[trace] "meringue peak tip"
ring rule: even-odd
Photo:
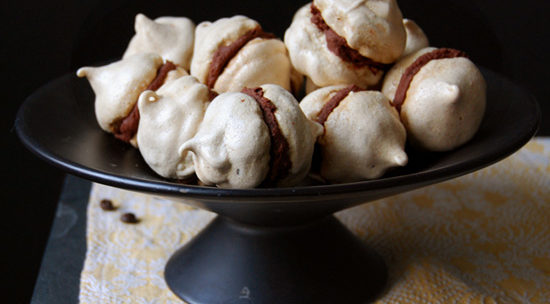
[[[135,18],[135,30],[136,32],[140,32],[147,27],[152,27],[150,26],[154,24],[154,21],[145,15],[141,13],[138,13]]]
[[[135,20],[136,24],[141,22],[150,20],[146,15],[142,13],[138,13],[137,15],[136,13]]]
[[[87,67],[81,67],[83,68],[79,68],[76,72],[77,77],[78,77],[82,78],[87,76],[91,68]]]
[[[460,87],[459,89],[458,85],[454,84],[449,84],[448,89],[449,91],[454,92],[452,93],[458,92],[460,91]]]
[[[144,103],[153,103],[157,102],[160,98],[154,91],[150,90],[145,90],[147,91],[142,92],[140,98],[141,101],[142,99]]]
[[[394,160],[396,164],[400,166],[404,166],[408,163],[408,159],[407,155],[403,152],[401,153],[399,153],[394,156]]]
[[[193,139],[190,139],[179,146],[178,150],[178,154],[181,156],[185,156],[188,152],[193,152],[192,149],[193,143]]]

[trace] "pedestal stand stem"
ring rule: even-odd
[[[165,279],[174,293],[189,303],[221,303],[301,303],[365,303],[375,299],[385,287],[387,276],[385,264],[379,255],[367,247],[348,230],[332,215],[327,218],[300,226],[284,227],[260,227],[241,224],[224,218],[218,217],[196,237],[172,256],[165,269]]]

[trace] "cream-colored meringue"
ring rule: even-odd
[[[77,72],[77,77],[87,77],[88,80],[95,94],[95,112],[97,120],[101,128],[106,131],[112,133],[113,131],[113,123],[126,117],[130,112],[137,101],[139,96],[153,80],[156,76],[158,68],[162,65],[163,59],[159,55],[151,53],[140,53],[102,67],[82,67]]]
[[[306,77],[305,90],[306,95],[320,88],[320,87],[315,84],[311,79],[312,78]]]
[[[408,158],[404,150],[406,139],[406,131],[399,119],[398,112],[390,105],[390,100],[378,91],[361,91],[357,92],[350,92],[329,115],[324,124],[324,134],[318,138],[318,142],[321,147],[321,159],[320,175],[331,182],[351,182],[381,177],[388,168],[407,165]],[[301,101],[300,105],[307,117],[315,122],[324,105],[339,91],[347,87],[346,85],[340,85],[321,88],[309,94]]]
[[[245,87],[255,87],[267,83],[276,84],[283,87],[287,90],[291,91],[291,75],[292,67],[288,57],[286,48],[283,42],[277,39],[270,39],[256,38],[247,43],[229,62],[223,72],[218,78],[214,87],[214,91],[221,92],[239,91]]]
[[[167,74],[163,84],[166,84],[179,78],[184,76],[188,76],[189,74],[186,70],[179,66],[177,66],[176,69],[170,70]]]
[[[394,100],[395,94],[400,81],[402,75],[405,71],[416,59],[422,55],[431,52],[437,49],[434,47],[426,47],[402,58],[397,62],[394,65],[385,75],[382,84],[381,92],[385,95],[392,101]]]
[[[203,121],[195,137],[183,144],[180,148],[180,153],[185,157],[187,153],[193,153],[194,166],[198,178],[205,184],[231,188],[249,188],[258,186],[264,181],[270,169],[270,151],[271,141],[268,128],[263,118],[262,110],[254,98],[246,94],[238,92],[228,92],[220,95],[213,100],[207,110]],[[289,157],[292,164],[288,176],[277,182],[277,186],[289,186],[297,183],[306,176],[310,168],[314,145],[316,137],[322,132],[321,126],[308,120],[304,115],[294,97],[285,89],[278,85],[261,85],[265,97],[271,100],[277,109],[275,113],[281,132],[289,144]]]
[[[212,101],[207,110],[197,133],[192,139],[184,143],[180,148],[181,157],[186,158],[188,153],[192,153],[196,175],[204,184],[230,188],[250,188],[255,187],[261,183],[269,171],[269,154],[270,140],[268,128],[263,121],[262,112],[253,98],[243,93],[230,92],[221,94]]]
[[[429,46],[429,41],[423,30],[419,27],[417,23],[410,19],[404,18],[403,20],[403,24],[405,28],[406,34],[406,45],[402,55],[400,56],[404,57],[421,49]]]
[[[378,71],[374,72],[368,67],[357,68],[350,63],[343,60],[328,49],[325,34],[318,29],[311,21],[310,3],[297,10],[290,27],[286,31],[284,37],[284,42],[287,48],[292,64],[298,72],[307,76],[316,86],[320,87],[341,84],[355,84],[362,87],[367,87],[377,84],[383,75],[383,71]]]
[[[248,42],[229,62],[218,78],[213,89],[219,93],[235,91],[239,91],[245,87],[255,87],[267,83],[276,84],[288,90],[301,86],[301,79],[295,75],[284,43],[278,39],[255,38]],[[194,47],[194,55],[191,64],[191,75],[197,77],[201,82],[206,83],[210,65],[215,54],[220,46],[227,46],[248,32],[261,26],[256,21],[244,16],[239,15],[229,18],[223,18],[213,22],[201,22],[196,29],[196,41]]]
[[[148,165],[158,174],[166,178],[183,179],[194,173],[194,169],[191,155],[181,158],[179,151],[179,146],[186,141],[193,137],[196,133],[209,103],[209,89],[191,76],[185,76],[164,84],[156,92],[148,90],[143,92],[139,98],[138,105],[140,116],[137,139],[141,154]]]
[[[289,171],[289,175],[278,182],[277,186],[291,186],[297,184],[306,176],[310,169],[314,147],[317,137],[321,135],[323,130],[321,125],[315,122],[308,120],[301,109],[298,102],[290,93],[279,86],[268,84],[260,86],[264,89],[264,97],[270,100],[277,108],[275,115],[282,133],[286,139],[289,145],[289,156],[292,166]]]
[[[130,41],[129,45],[124,53],[123,58],[139,53],[155,53],[160,55],[166,60],[168,60],[180,66],[188,71],[190,67],[190,64],[193,51],[195,25],[190,19],[183,17],[160,17],[152,20],[141,14],[137,14],[135,18],[135,34]]]
[[[402,14],[395,0],[314,0],[313,3],[320,11],[323,18],[328,26],[340,36],[344,38],[349,46],[357,51],[362,55],[377,62],[390,64],[397,60],[401,55],[405,46],[406,36],[402,21]]]
[[[480,71],[472,61],[463,57],[432,60],[422,67],[412,80],[401,108],[401,118],[407,130],[410,141],[415,145],[428,150],[437,151],[446,151],[456,148],[471,139],[477,131],[484,115],[486,103],[486,83]],[[401,76],[408,66],[414,62],[418,57],[436,49],[434,48],[425,48],[402,59],[389,71],[384,81],[382,92],[393,100]]]

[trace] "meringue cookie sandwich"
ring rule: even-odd
[[[116,138],[130,143],[137,148],[136,136],[139,120],[139,113],[136,105],[139,95],[145,90],[156,90],[164,83],[188,74],[187,72],[170,62],[163,63],[161,56],[153,53],[140,53],[101,67],[82,67],[77,72],[77,76],[87,78],[95,94],[95,110],[96,118],[101,128],[107,132],[113,133]]]
[[[284,40],[289,52],[292,63],[297,70],[311,79],[314,84],[319,87],[341,84],[354,84],[364,88],[376,85],[390,65],[400,57],[405,47],[406,35],[402,20],[402,14],[395,0],[371,0],[361,1],[339,0],[316,0],[304,6],[297,11],[290,26],[285,33]]]
[[[451,150],[463,144],[472,138],[479,128],[484,115],[486,104],[486,82],[476,65],[461,51],[453,49],[443,48],[438,49],[430,47],[422,49],[401,59],[387,74],[383,83],[382,92],[393,101],[393,105],[400,111],[401,118],[407,130],[410,141],[414,146],[431,151],[446,151]]]
[[[210,92],[208,88],[192,76],[183,76],[162,86],[156,91],[146,90],[139,96],[138,105],[140,116],[137,140],[140,152],[147,164],[159,175],[171,179],[185,179],[194,173],[191,155],[182,158],[179,152],[179,146],[195,135],[210,101]]]
[[[264,32],[259,24],[254,20],[247,17],[238,15],[230,18],[223,18],[213,22],[202,22],[196,27],[195,37],[194,54],[191,64],[191,75],[195,76],[202,82],[219,93],[240,91],[245,87],[254,87],[267,83],[279,85],[287,90],[295,92],[299,89],[302,79],[292,67],[285,45],[272,34]]]
[[[213,100],[206,111],[204,119],[196,135],[179,148],[183,157],[192,152],[196,175],[203,184],[229,188],[250,188],[260,186],[289,186],[296,185],[306,176],[310,169],[315,140],[322,133],[322,126],[307,119],[301,110],[295,98],[284,88],[276,85],[269,84],[254,88],[246,88],[241,92],[229,92],[221,94]]]
[[[386,170],[393,167],[403,166],[407,164],[408,159],[404,149],[406,140],[406,131],[399,119],[398,113],[391,105],[390,100],[378,91],[369,91],[361,89],[354,85],[339,85],[321,88],[309,94],[301,101],[300,106],[308,118],[323,125],[325,131],[318,139],[318,147],[320,147],[321,161],[319,174],[325,179],[332,183],[351,182],[377,178],[383,175]]]

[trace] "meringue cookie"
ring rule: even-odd
[[[341,84],[355,84],[361,87],[367,87],[376,85],[383,75],[385,68],[399,58],[404,50],[406,38],[400,10],[394,0],[372,1],[323,0],[313,2],[304,6],[297,11],[290,27],[286,30],[284,38],[292,63],[297,70],[311,79],[315,85],[320,87]]]
[[[107,132],[112,133],[119,139],[128,142],[137,148],[136,134],[139,120],[139,114],[136,108],[136,104],[139,96],[144,90],[149,89],[155,90],[163,84],[187,74],[187,72],[169,62],[165,64],[159,55],[151,53],[141,53],[126,58],[108,65],[99,67],[81,67],[77,72],[77,77],[87,77],[96,96],[95,101],[95,112],[97,121],[101,128]]]
[[[184,158],[180,157],[179,146],[194,136],[197,131],[209,103],[209,89],[192,76],[184,76],[163,85],[156,91],[146,90],[140,96],[138,102],[140,117],[137,138],[140,152],[147,164],[159,175],[167,178],[184,179],[194,173],[191,154]]]
[[[305,117],[296,100],[286,89],[276,85],[266,84],[258,88],[243,90],[247,92],[252,91],[269,100],[263,104],[259,97],[239,92],[230,92],[221,94],[213,100],[207,110],[203,121],[195,137],[183,144],[179,149],[182,156],[192,152],[197,177],[205,184],[231,188],[251,188],[262,184],[266,185],[289,186],[296,184],[306,176],[310,168],[315,140],[323,130],[320,125],[310,121]]]
[[[160,55],[164,59],[172,62],[188,71],[189,71],[191,59],[193,51],[195,25],[190,19],[183,17],[160,17],[152,20],[141,14],[137,14],[135,18],[135,30],[136,34],[132,37],[127,48],[124,53],[123,58],[139,53],[155,53]]]
[[[442,52],[460,52],[450,49],[424,48],[400,60],[386,75],[382,88],[382,92],[391,99],[400,110],[401,118],[406,128],[412,144],[421,148],[434,151],[446,151],[451,150],[463,144],[472,138],[477,131],[483,118],[486,104],[486,82],[476,65],[462,54],[452,58],[442,58],[435,56]],[[407,89],[401,92],[402,100],[397,101],[398,97],[396,93],[404,74],[412,64],[417,65],[422,59],[436,57],[421,66],[418,71],[412,78]]]
[[[382,84],[381,92],[385,95],[392,101],[394,100],[395,94],[401,78],[401,76],[410,65],[420,56],[435,50],[438,48],[432,47],[426,47],[400,59],[399,61],[395,63],[393,67],[385,74]]]
[[[101,128],[106,131],[112,133],[114,132],[116,122],[119,121],[128,115],[134,106],[140,94],[153,80],[156,76],[158,68],[162,65],[163,61],[160,56],[152,53],[144,53],[128,57],[125,59],[100,67],[82,67],[77,72],[77,76],[87,78],[96,96],[95,101],[95,110],[96,118]]]
[[[305,91],[306,95],[320,88],[320,87],[315,84],[311,79],[312,78],[306,77],[305,86]]]
[[[381,177],[388,168],[407,165],[408,158],[404,150],[406,139],[406,131],[399,119],[397,111],[392,107],[388,98],[378,91],[366,91],[354,86],[339,85],[321,88],[309,94],[301,101],[300,106],[310,120],[317,121],[324,124],[324,134],[318,138],[318,143],[321,148],[321,158],[320,175],[327,180],[334,183],[341,182],[351,182]]]
[[[412,20],[404,18],[403,20],[403,24],[405,28],[406,34],[406,44],[405,49],[400,57],[403,57],[413,53],[421,49],[429,46],[429,41],[427,37],[421,28]]]
[[[402,21],[402,14],[395,0],[314,0],[313,3],[319,10],[327,25],[339,35],[345,39],[347,43],[352,49],[357,50],[360,54],[377,62],[384,63],[392,63],[398,59],[401,55],[405,46],[406,36]]]
[[[197,26],[195,36],[197,37],[194,47],[194,54],[191,64],[191,75],[196,77],[202,82],[219,93],[235,91],[239,91],[245,87],[254,87],[266,83],[276,84],[290,91],[301,86],[301,77],[296,77],[285,47],[284,43],[270,34],[264,33],[257,22],[245,16],[235,16],[230,18],[223,18],[213,22],[202,22]],[[235,46],[234,42],[241,48],[235,48],[233,53],[220,63],[213,58],[218,58],[222,48],[228,49]],[[210,69],[213,63],[218,67],[219,76]]]

